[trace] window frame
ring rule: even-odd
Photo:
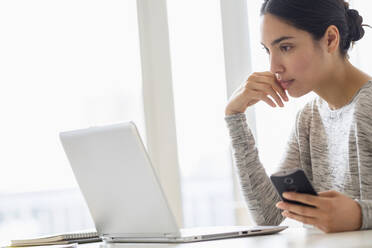
[[[166,0],[137,0],[138,22],[139,28],[141,61],[142,71],[143,103],[147,149],[159,178],[164,191],[167,196],[168,202],[175,216],[177,222],[180,227],[183,227],[183,220],[180,179],[176,131],[176,127],[172,83],[172,73],[171,66],[168,24]]]

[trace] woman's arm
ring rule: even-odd
[[[246,118],[244,113],[230,115],[225,117],[229,131],[233,150],[234,163],[238,170],[238,174],[245,199],[256,224],[261,225],[279,225],[284,218],[281,214],[282,211],[274,205],[281,200],[265,171],[265,170],[259,159],[258,152],[254,138],[246,122]],[[296,136],[296,128],[294,128],[290,137],[284,157],[280,165],[280,170],[298,167],[300,166],[299,153],[298,145]]]

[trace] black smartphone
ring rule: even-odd
[[[294,168],[296,169],[282,171],[272,174],[270,178],[273,184],[282,200],[282,201],[301,205],[306,206],[315,207],[310,205],[295,201],[285,199],[282,195],[285,192],[291,192],[304,193],[314,195],[318,195],[314,189],[312,185],[306,176],[303,170],[299,168]]]

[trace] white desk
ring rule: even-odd
[[[198,242],[183,244],[161,244],[127,243],[115,244],[95,243],[79,245],[79,248],[124,248],[128,247],[141,248],[147,247],[152,248],[171,248],[175,247],[180,248],[221,248],[259,248],[279,248],[290,247],[313,248],[361,248],[372,247],[372,230],[329,234],[323,233],[315,229],[299,228],[289,228],[277,234],[240,238]]]

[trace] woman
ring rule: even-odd
[[[261,41],[270,58],[270,72],[256,72],[250,75],[247,81],[233,93],[225,109],[225,118],[231,137],[234,154],[234,160],[237,166],[244,195],[256,223],[260,225],[278,225],[286,217],[314,226],[326,232],[332,232],[368,229],[372,227],[372,116],[372,82],[370,76],[356,68],[349,62],[347,53],[352,43],[362,38],[364,34],[362,18],[356,10],[350,9],[348,3],[341,0],[265,0],[261,9]],[[302,168],[312,183],[319,196],[295,193],[284,193],[285,198],[316,206],[314,208],[281,202],[260,161],[254,139],[246,123],[245,110],[259,101],[263,101],[273,107],[279,106],[283,107],[283,101],[288,101],[287,93],[293,97],[300,97],[312,91],[318,96],[297,113],[295,126],[292,132],[283,158],[280,163],[280,170],[290,169],[298,167]]]

